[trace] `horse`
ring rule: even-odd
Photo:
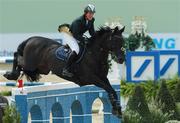
[[[125,42],[122,34],[125,28],[119,29],[119,27],[111,28],[107,26],[105,27],[101,26],[95,33],[94,37],[90,38],[91,44],[86,47],[86,51],[82,59],[78,63],[74,63],[71,69],[74,74],[73,78],[62,75],[62,71],[64,66],[66,62],[56,57],[55,53],[58,48],[63,45],[54,40],[43,37],[31,37],[24,41],[18,46],[17,50],[14,54],[13,66],[12,71],[5,73],[3,76],[10,80],[16,80],[25,74],[29,81],[38,81],[41,73],[47,75],[50,71],[61,78],[71,81],[79,85],[79,86],[92,85],[92,84],[105,90],[108,94],[109,99],[112,105],[112,113],[119,118],[123,117],[122,116],[120,102],[118,101],[118,97],[115,91],[112,87],[107,77],[109,68],[108,62],[108,58],[109,54],[113,54],[117,57],[117,62],[121,64],[125,61],[125,51],[124,47]]]

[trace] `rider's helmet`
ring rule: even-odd
[[[90,12],[95,13],[96,11],[95,10],[95,6],[91,4],[89,4],[85,7],[84,11],[85,13]]]

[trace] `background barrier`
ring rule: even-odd
[[[154,51],[144,52],[140,51],[136,52],[127,52],[127,61],[125,71],[126,69],[126,80],[130,82],[140,82],[148,80],[156,80],[160,78],[164,78],[168,79],[174,77],[175,75],[179,75],[180,77],[180,50],[166,50],[162,51]]]
[[[0,57],[0,64],[5,64],[3,65],[8,64],[14,63],[13,62],[13,57]],[[0,75],[4,74],[8,71],[6,70],[4,70],[0,68]]]
[[[104,123],[121,123],[120,119],[117,118],[111,114],[111,108],[112,108],[108,98],[107,93],[103,90],[97,87],[93,86],[88,86],[80,87],[77,85],[73,83],[61,83],[63,84],[43,85],[31,87],[27,87],[23,88],[23,92],[21,88],[17,89],[17,88],[12,90],[12,102],[16,103],[16,105],[21,115],[21,123],[27,123],[28,119],[28,115],[30,112],[31,116],[31,122],[34,123],[49,123],[50,121],[50,111],[52,114],[52,119],[53,123],[69,123],[70,121],[70,109],[72,113],[72,123],[91,123],[92,121],[92,105],[94,101],[98,98],[100,98],[103,103],[104,111]],[[120,99],[120,87],[119,83],[114,83],[113,87],[116,91]]]
[[[46,83],[42,82],[25,82],[24,81],[23,86],[32,86],[45,85],[50,85],[53,83],[49,82],[44,82]],[[17,86],[17,82],[0,82],[0,86]]]
[[[13,61],[13,57],[0,57],[0,63],[12,63]]]

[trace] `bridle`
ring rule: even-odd
[[[114,35],[113,37],[114,37],[121,40],[122,38],[122,37],[118,35]],[[120,50],[123,52],[126,52],[126,49],[122,46]],[[112,35],[110,35],[109,39],[111,42],[112,38]],[[113,47],[113,46],[112,45],[112,47]]]

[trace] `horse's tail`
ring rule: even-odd
[[[6,72],[3,76],[9,80],[17,80],[19,78],[20,74],[20,73],[22,69],[18,64],[18,58],[19,56],[23,56],[24,47],[25,47],[28,41],[29,40],[26,40],[22,42],[18,47],[16,52],[14,52],[14,54],[13,67],[12,71],[8,72]]]
[[[38,71],[38,70],[31,71],[23,70],[23,74],[26,76],[27,80],[31,82],[36,81],[36,82],[39,81],[39,80],[41,77]]]
[[[27,70],[23,70],[23,72],[22,76],[25,75],[27,79],[27,80],[32,82],[33,81],[39,81],[40,77],[40,75],[37,70],[31,71]],[[29,42],[28,41],[33,37],[29,38],[21,43],[18,47],[17,49],[17,53],[21,56],[23,56],[24,48],[27,46],[25,45]]]
[[[24,41],[19,45],[17,49],[17,53],[22,56],[23,56],[23,52],[26,45],[30,38]]]

